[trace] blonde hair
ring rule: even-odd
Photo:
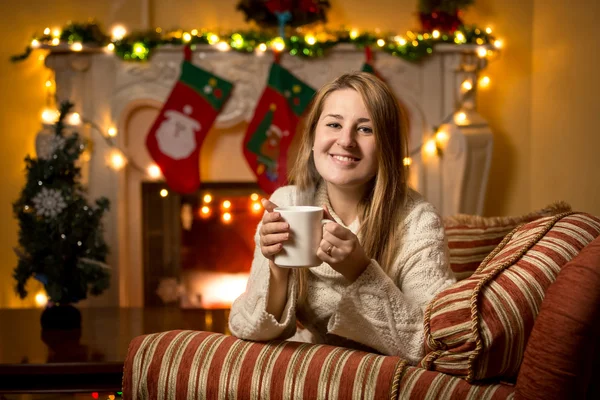
[[[393,262],[397,251],[400,219],[407,192],[407,171],[402,159],[407,156],[407,121],[404,111],[399,105],[393,94],[386,84],[372,74],[364,72],[356,72],[342,75],[333,81],[325,85],[317,92],[305,121],[305,128],[302,135],[300,147],[295,163],[290,175],[290,183],[295,184],[300,193],[314,193],[322,179],[316,168],[312,150],[315,138],[315,131],[326,100],[331,93],[338,90],[349,89],[355,90],[361,96],[372,122],[377,151],[378,169],[359,205],[358,215],[360,223],[359,236],[362,245],[368,257],[377,260],[386,272]],[[299,284],[299,301],[301,305],[306,299],[308,270],[300,269],[294,272]]]

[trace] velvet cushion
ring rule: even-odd
[[[573,398],[586,398],[593,362],[598,356],[598,345],[600,314],[600,237],[584,249],[580,254],[563,267],[555,282],[548,290],[529,340],[519,374],[516,387],[516,398],[528,399]]]

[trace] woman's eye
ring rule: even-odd
[[[358,128],[361,132],[369,134],[373,133],[373,132],[372,128],[368,127],[360,127]]]
[[[339,128],[342,126],[338,123],[328,123],[326,126],[333,128]]]

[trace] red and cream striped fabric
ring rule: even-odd
[[[514,386],[497,383],[498,384],[473,384],[469,383],[463,379],[438,372],[428,371],[421,368],[409,366],[403,374],[400,384],[398,399],[423,400],[435,399],[436,400],[449,400],[453,399],[470,400],[490,400],[513,399],[515,390]]]
[[[425,314],[426,355],[421,362],[422,367],[473,380],[496,377],[513,378],[517,375],[528,338],[547,289],[556,278],[562,266],[576,255],[600,234],[600,219],[581,213],[566,213],[553,217],[542,218],[524,225],[511,232],[485,260],[475,274],[438,294],[429,304]]]
[[[468,278],[475,272],[482,262],[502,241],[505,236],[518,226],[547,216],[552,216],[571,211],[571,207],[567,203],[557,202],[543,209],[518,217],[484,217],[468,215],[457,215],[444,218],[444,224],[448,241],[450,266],[458,281]]]
[[[128,400],[155,399],[300,399],[396,399],[400,377],[406,365],[405,361],[397,357],[379,355],[337,347],[285,341],[264,343],[244,341],[236,338],[215,333],[192,331],[169,331],[137,337],[130,344],[124,370],[123,387],[124,398]]]

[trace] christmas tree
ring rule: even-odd
[[[13,205],[13,212],[19,223],[19,246],[15,250],[18,257],[18,263],[13,275],[16,280],[16,291],[21,298],[27,297],[26,284],[31,276],[43,284],[50,302],[54,304],[74,303],[87,297],[88,291],[93,295],[100,295],[109,285],[110,275],[108,267],[105,263],[108,249],[103,237],[101,220],[109,205],[109,201],[104,197],[97,199],[94,206],[88,203],[85,190],[80,181],[80,169],[77,165],[77,161],[86,148],[85,141],[64,122],[73,105],[67,102],[61,105],[59,118],[48,138],[46,151],[40,152],[37,158],[26,157],[26,183],[19,198]]]

